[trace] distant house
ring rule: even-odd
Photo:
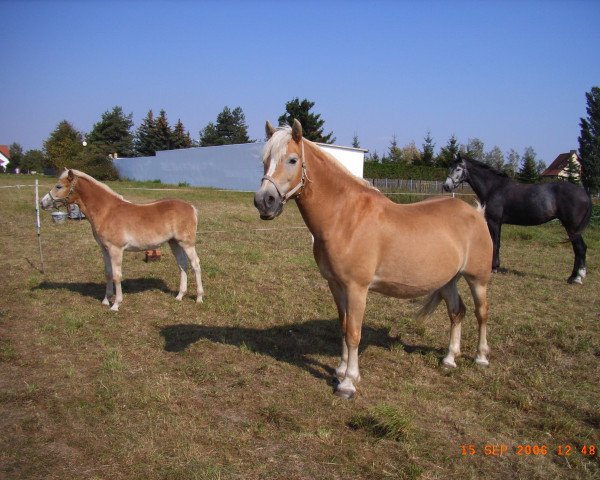
[[[573,160],[578,170],[577,177],[579,177],[579,173],[581,170],[581,162],[578,154],[576,150],[572,150],[567,153],[563,153],[559,154],[546,170],[542,172],[541,176],[545,178],[563,179],[567,179],[568,175],[568,166],[571,159]]]
[[[0,167],[1,171],[6,171],[8,163],[10,162],[10,156],[9,147],[6,145],[0,145]]]

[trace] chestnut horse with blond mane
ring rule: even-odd
[[[176,258],[180,272],[180,285],[177,300],[181,300],[187,291],[187,261],[189,260],[194,271],[197,285],[197,302],[202,302],[203,291],[199,259],[195,248],[197,223],[197,210],[192,204],[176,199],[159,200],[148,204],[132,204],[107,186],[90,176],[77,170],[65,170],[59,178],[57,183],[41,201],[42,208],[46,210],[76,203],[90,222],[93,234],[102,251],[105,266],[106,280],[106,292],[101,304],[110,305],[109,299],[113,294],[113,284],[116,293],[111,310],[117,311],[123,299],[121,284],[123,251],[138,251],[158,248],[163,242],[168,242]]]
[[[312,142],[303,137],[301,124],[296,119],[292,127],[286,126],[275,129],[267,121],[266,130],[268,140],[263,151],[264,176],[253,201],[263,220],[272,220],[281,213],[286,202],[295,199],[302,216],[314,239],[313,252],[322,276],[326,279],[337,306],[342,333],[342,350],[341,361],[335,372],[338,379],[335,395],[350,399],[356,391],[356,383],[360,380],[358,352],[368,290],[400,298],[412,298],[429,295],[418,314],[423,317],[431,314],[443,299],[446,304],[451,324],[449,350],[441,363],[446,367],[456,367],[455,358],[460,355],[461,322],[466,309],[457,289],[457,281],[464,276],[474,297],[475,311],[479,326],[479,339],[475,363],[487,366],[489,349],[486,337],[488,313],[487,287],[491,274],[492,242],[481,208],[475,208],[458,199],[443,197],[408,205],[395,204],[363,180],[354,176],[332,157]]]

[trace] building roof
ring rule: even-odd
[[[4,167],[10,162],[10,154],[9,147],[6,145],[0,145],[0,165]]]
[[[575,155],[577,161],[579,164],[579,158],[576,150],[572,150],[567,153],[563,153],[559,154],[553,162],[542,172],[541,176],[559,176],[561,172],[565,170],[568,164],[570,158]]]

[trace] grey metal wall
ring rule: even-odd
[[[255,191],[259,186],[260,180],[263,175],[263,168],[261,155],[265,142],[256,143],[194,148],[166,151],[159,151],[156,156],[149,157],[121,158],[114,160],[114,164],[122,178],[127,178],[133,180],[154,180],[158,179],[165,183],[177,184],[183,182],[193,186],[209,187],[245,191]]]

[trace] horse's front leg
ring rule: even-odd
[[[345,377],[347,368],[348,356],[348,346],[346,342],[346,319],[347,299],[344,291],[334,280],[328,280],[329,287],[334,298],[338,312],[338,316],[340,324],[342,351],[340,362],[335,371],[335,375],[339,382]]]
[[[356,391],[355,383],[360,382],[360,376],[358,360],[358,351],[361,338],[361,331],[365,308],[368,289],[362,287],[354,286],[346,289],[347,308],[346,311],[346,329],[344,337],[347,350],[347,364],[344,376],[336,389],[335,394],[343,398],[352,398]],[[342,356],[342,365],[344,361],[344,356]]]
[[[100,245],[103,257],[105,269],[105,275],[106,285],[105,296],[103,300],[102,299],[102,304],[108,306],[110,305],[109,299],[114,293],[112,268],[110,256],[106,248],[101,244]]]
[[[122,277],[122,267],[123,249],[115,246],[108,246],[107,248],[110,259],[112,270],[112,278],[115,289],[115,300],[110,310],[118,311],[119,306],[123,299],[121,283]]]
[[[500,251],[501,229],[501,222],[493,220],[487,219],[488,228],[493,242],[493,248],[492,271],[497,272],[500,266],[500,257],[499,253]]]

